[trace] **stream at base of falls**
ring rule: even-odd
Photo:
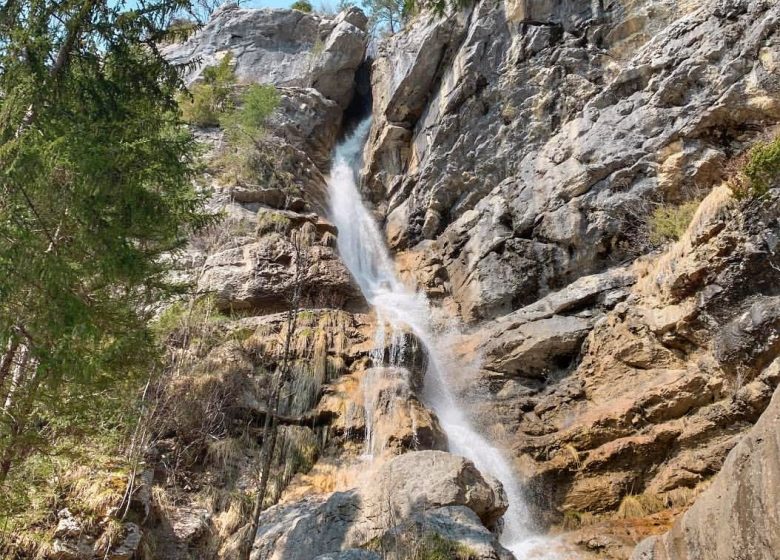
[[[338,246],[342,258],[352,274],[366,299],[376,312],[381,338],[387,336],[400,344],[405,333],[412,332],[426,350],[428,361],[422,398],[426,405],[435,412],[448,438],[449,451],[472,461],[481,472],[490,474],[501,482],[509,500],[509,507],[505,514],[501,543],[520,560],[524,558],[545,539],[532,534],[527,525],[528,516],[520,485],[504,453],[477,432],[451,390],[444,367],[454,368],[453,360],[442,352],[431,326],[429,304],[425,295],[410,290],[401,282],[387,248],[384,237],[368,208],[364,205],[357,183],[362,150],[370,128],[370,119],[366,119],[336,148],[330,177],[328,182],[331,208],[331,219],[338,230]],[[371,425],[367,422],[367,453],[371,452]],[[553,559],[558,557],[535,552],[532,557]]]

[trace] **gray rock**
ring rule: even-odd
[[[314,560],[381,560],[381,556],[371,551],[359,549],[352,549],[334,553],[324,554],[316,557]]]
[[[227,3],[214,13],[207,24],[183,43],[164,46],[161,50],[168,59],[177,65],[199,60],[199,64],[184,77],[190,83],[199,79],[205,67],[216,64],[229,50],[234,55],[236,75],[240,81],[254,83],[269,83],[281,87],[312,87],[345,109],[353,94],[355,72],[362,61],[368,38],[366,31],[366,18],[358,8],[351,8],[334,18],[287,9],[243,9],[232,3]]]
[[[400,559],[408,557],[408,551],[420,546],[427,535],[434,534],[469,551],[469,558],[476,560],[514,560],[514,556],[499,543],[496,535],[485,528],[472,510],[463,506],[448,506],[418,513],[405,523],[394,528],[382,536],[382,549],[389,551],[390,557]]]
[[[780,297],[765,297],[754,303],[749,309],[726,325],[713,341],[715,356],[724,367],[734,374],[748,374],[760,371],[780,354]]]
[[[472,463],[460,457],[441,451],[421,451],[402,455],[383,465],[370,486],[367,500],[386,515],[391,515],[399,519],[408,517],[415,511],[453,505],[463,505],[475,512],[485,526],[494,528],[508,506],[507,498],[500,485],[493,480],[487,481]]]
[[[76,538],[81,534],[83,530],[80,522],[72,514],[66,507],[57,513],[57,516],[59,520],[54,533],[55,538]]]
[[[555,316],[545,318],[521,324],[514,329],[505,330],[500,323],[495,330],[490,330],[485,336],[487,341],[484,347],[485,360],[482,367],[492,372],[499,372],[509,376],[516,375],[531,377],[539,376],[556,368],[556,361],[578,355],[582,342],[593,326],[593,320],[570,316]]]
[[[304,266],[305,270],[303,281],[306,287],[303,304],[310,306],[322,306],[348,308],[358,308],[364,305],[363,298],[345,266],[338,257],[334,249],[323,237],[330,232],[317,228],[319,221],[317,215],[261,209],[258,213],[258,237],[255,241],[219,252],[208,257],[198,284],[199,289],[215,295],[217,305],[221,308],[234,310],[260,308],[267,314],[287,309],[287,301],[294,287],[296,266]],[[313,237],[313,243],[304,247],[302,261],[298,264],[295,259],[295,251],[290,237],[305,232]]]
[[[111,560],[130,560],[135,558],[142,541],[143,534],[139,526],[134,523],[124,523],[125,535],[121,543],[107,554],[107,558]]]
[[[366,190],[386,216],[386,236],[394,249],[416,249],[422,240],[435,240],[450,282],[449,288],[467,321],[486,320],[530,303],[584,275],[601,272],[616,261],[646,251],[636,233],[655,199],[681,200],[686,192],[719,180],[722,160],[734,147],[716,131],[731,130],[740,143],[750,139],[739,131],[741,123],[780,120],[780,85],[772,61],[780,57],[779,5],[755,0],[738,0],[739,9],[724,10],[713,0],[682,9],[673,2],[635,2],[628,9],[613,2],[602,9],[597,2],[508,1],[498,4],[485,0],[464,15],[411,25],[380,49],[374,68],[374,123],[366,153]],[[420,71],[425,77],[411,80]]]
[[[776,391],[771,403],[752,429],[729,454],[722,469],[715,478],[712,485],[676,523],[669,532],[641,543],[632,556],[632,560],[719,560],[725,558],[767,560],[774,559],[780,547],[780,499],[778,495],[780,470],[780,391]]]
[[[329,169],[331,152],[340,129],[341,121],[341,110],[336,102],[329,99],[316,89],[310,88],[296,88],[286,87],[279,89],[281,100],[279,107],[270,118],[267,126],[277,136],[283,139],[305,154],[323,173]],[[342,79],[342,84],[351,85],[350,79]]]
[[[475,532],[479,521],[493,526],[507,508],[506,496],[494,480],[489,483],[469,461],[439,450],[404,453],[386,463],[358,489],[347,492],[337,492],[326,497],[305,499],[296,503],[276,505],[263,513],[252,553],[253,560],[308,560],[323,555],[361,547],[391,531],[400,523],[410,520],[419,513],[454,506],[462,506],[474,514],[469,516],[470,532]],[[481,533],[483,544],[490,540],[485,533]],[[442,527],[449,526],[441,520]]]

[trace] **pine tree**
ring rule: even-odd
[[[190,6],[185,0],[142,0],[135,9],[105,0],[8,0],[0,9],[0,348],[0,487],[13,466],[28,454],[47,445],[47,424],[79,399],[70,398],[114,386],[130,374],[152,366],[156,351],[147,327],[150,307],[158,300],[182,288],[170,282],[166,256],[180,248],[190,231],[208,224],[211,218],[202,212],[203,196],[193,190],[195,144],[181,123],[175,97],[182,87],[179,69],[170,66],[155,48],[172,16]]]

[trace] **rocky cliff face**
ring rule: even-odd
[[[588,274],[599,272],[642,251],[633,234],[650,201],[678,201],[697,188],[711,186],[722,171],[721,163],[750,137],[750,128],[777,121],[780,111],[777,98],[777,7],[770,2],[624,3],[561,2],[556,4],[530,1],[509,4],[477,3],[470,12],[436,20],[420,20],[384,44],[373,69],[374,121],[365,170],[367,191],[386,216],[387,238],[395,250],[421,252],[429,257],[418,282],[433,289],[440,282],[468,322],[500,316]]]
[[[670,532],[659,538],[651,538],[639,545],[631,558],[637,560],[743,558],[774,558],[780,545],[776,496],[777,482],[780,475],[780,442],[778,428],[780,421],[780,392],[775,394],[769,406],[756,424],[731,452],[712,485],[681,518]],[[775,361],[771,367],[771,375],[777,376],[779,363]]]
[[[780,308],[780,193],[775,187],[761,200],[736,201],[724,183],[726,163],[780,120],[780,6],[768,0],[707,0],[702,2],[486,0],[442,18],[423,13],[381,44],[371,67],[372,127],[364,154],[363,185],[405,281],[427,293],[442,324],[463,323],[449,350],[464,363],[478,363],[474,377],[446,373],[480,430],[506,449],[526,488],[529,513],[540,528],[571,528],[564,540],[579,547],[573,556],[626,558],[642,536],[663,532],[708,484],[712,485],[667,535],[642,546],[642,558],[722,558],[762,527],[771,532],[777,508],[756,494],[775,474],[774,405],[765,413],[778,383]],[[289,298],[302,278],[300,323],[291,343],[298,381],[292,389],[279,456],[274,458],[275,486],[256,538],[252,558],[400,558],[433,534],[477,559],[511,559],[496,538],[507,502],[502,486],[447,450],[447,436],[421,396],[427,356],[411,334],[395,367],[383,367],[378,358],[399,350],[377,333],[376,319],[338,253],[336,228],[328,222],[326,181],[333,147],[350,123],[368,38],[363,12],[351,8],[333,19],[296,11],[224,8],[187,43],[165,47],[169,57],[180,62],[199,56],[206,65],[232,51],[241,80],[278,85],[282,103],[267,128],[287,183],[254,185],[204,176],[226,218],[221,230],[192,241],[185,272],[211,300],[221,319],[201,333],[169,390],[157,445],[150,453],[145,523],[164,558],[231,557],[249,511],[236,494],[253,491],[272,373],[282,365]],[[659,248],[648,232],[653,208],[704,199],[680,240]],[[741,513],[717,539],[706,521],[724,515],[729,503]],[[215,156],[225,145],[217,129],[197,131]],[[769,543],[749,558],[770,558]],[[745,528],[763,512],[767,522]]]

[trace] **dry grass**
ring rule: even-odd
[[[214,515],[213,520],[218,536],[224,541],[246,523],[251,512],[252,506],[251,502],[247,496],[239,492],[234,491],[232,492],[223,492],[221,496],[213,501],[220,507],[211,510]]]
[[[74,481],[69,494],[69,501],[75,505],[78,511],[91,519],[103,518],[116,512],[122,502],[127,487],[127,476],[123,473],[96,470],[83,467],[68,474],[69,479]]]
[[[561,449],[561,451],[570,457],[574,461],[575,468],[579,470],[582,466],[582,462],[579,451],[571,444],[565,444]]]
[[[241,460],[245,455],[246,442],[239,438],[228,437],[228,438],[213,441],[208,444],[207,457],[210,463],[220,469],[227,471],[233,470],[239,465]]]
[[[100,555],[107,556],[110,550],[120,543],[124,537],[126,531],[124,526],[118,519],[110,518],[106,523],[100,536],[95,543],[94,548]]]
[[[647,494],[641,494],[637,495],[629,494],[623,498],[616,513],[616,518],[628,519],[645,517],[663,510],[667,507],[663,498],[657,495]]]
[[[684,263],[685,257],[693,251],[696,239],[705,231],[719,214],[735,203],[730,190],[726,185],[721,185],[710,192],[699,205],[684,233],[680,236],[679,240],[672,245],[659,257],[653,261],[641,261],[637,270],[640,279],[637,284],[636,288],[640,293],[649,294],[656,294],[659,288],[663,290],[668,280],[679,266]]]
[[[571,531],[575,530],[598,523],[601,519],[600,517],[589,512],[582,512],[569,510],[563,513],[563,520],[561,526],[562,530]]]
[[[650,219],[650,240],[652,244],[659,246],[671,241],[677,241],[683,236],[695,213],[700,203],[700,200],[693,200],[679,205],[661,205],[655,209]]]
[[[163,486],[159,485],[153,485],[151,489],[151,497],[154,508],[164,517],[168,517],[175,511],[176,506],[169,494]]]

